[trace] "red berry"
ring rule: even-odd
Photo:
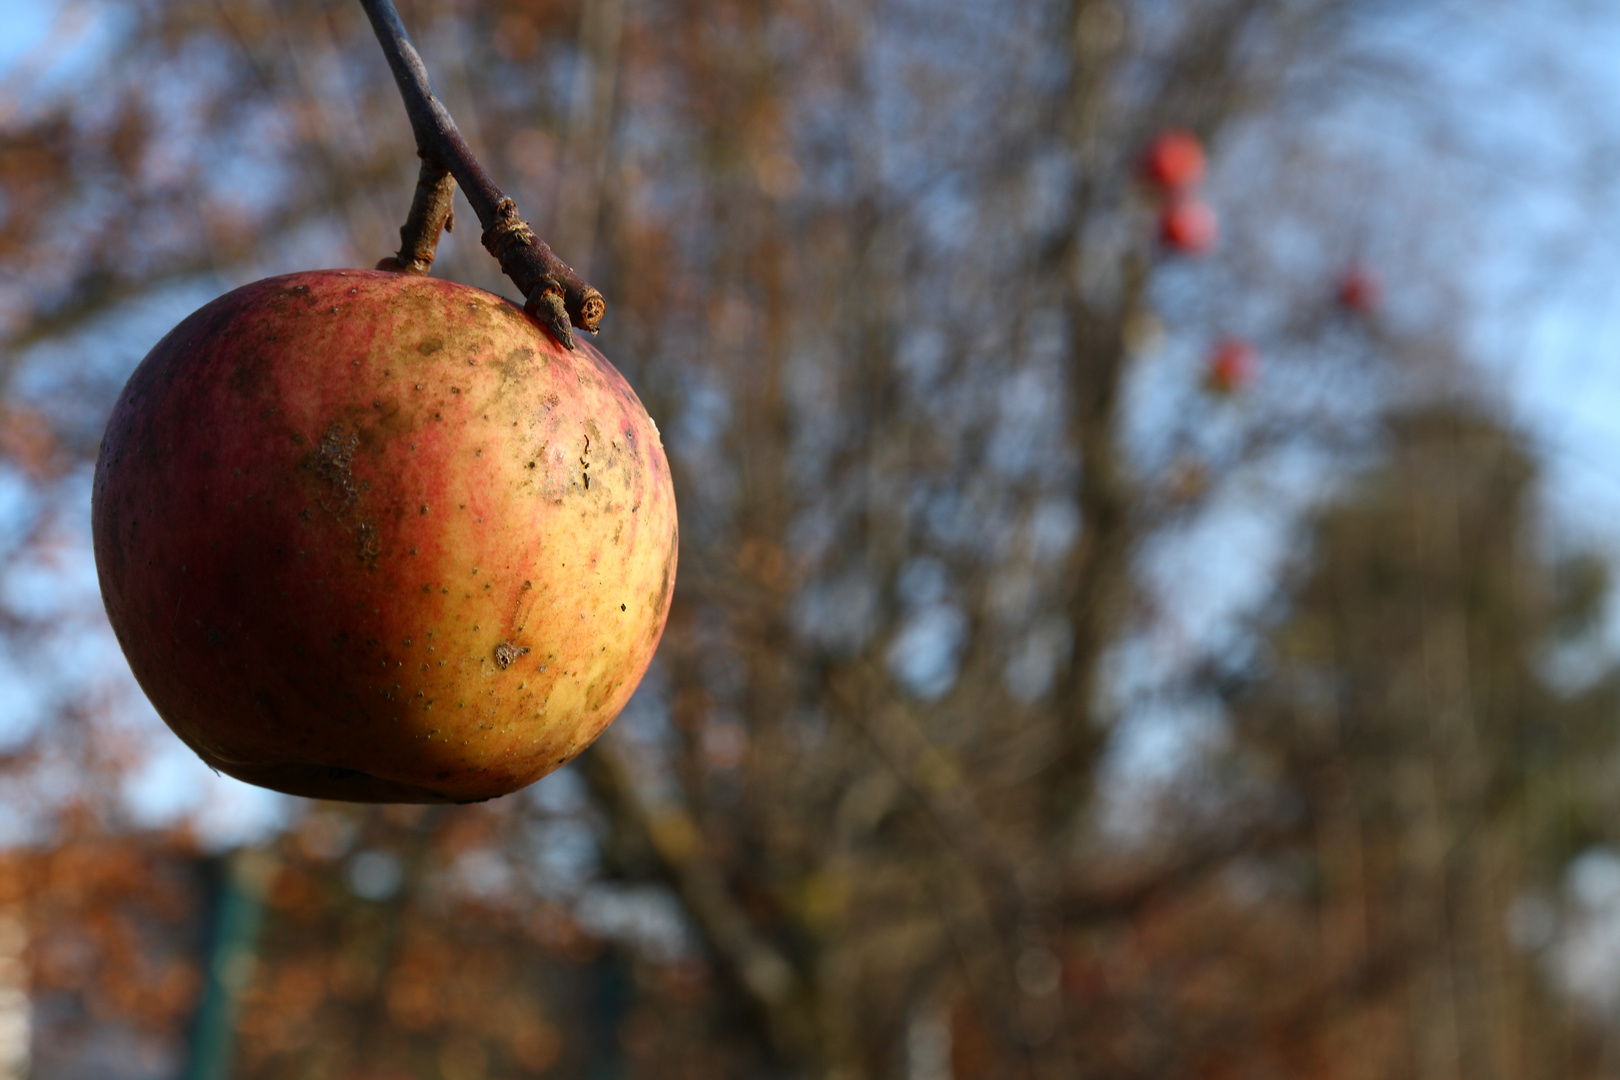
[[[1258,369],[1259,355],[1256,349],[1248,342],[1240,338],[1225,338],[1217,345],[1209,360],[1205,381],[1206,388],[1211,392],[1223,395],[1235,394],[1253,381]]]
[[[1148,146],[1142,161],[1142,175],[1147,182],[1167,192],[1181,192],[1196,186],[1203,180],[1206,169],[1206,156],[1199,141],[1193,134],[1181,129],[1167,129],[1159,134]]]
[[[1161,213],[1159,224],[1160,241],[1167,247],[1183,254],[1196,255],[1205,253],[1213,247],[1218,235],[1218,220],[1213,210],[1206,203],[1192,197],[1174,199]]]

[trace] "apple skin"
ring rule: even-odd
[[[487,292],[430,277],[336,269],[260,280],[216,299],[177,325],[140,364],[116,403],[101,447],[93,487],[93,544],[106,611],[138,681],[163,719],[208,765],[245,781],[295,795],[361,802],[468,802],[499,796],[525,786],[579,754],[621,710],[649,665],[669,612],[679,539],[671,475],[656,427],[623,377],[587,342],[568,352],[516,306]]]

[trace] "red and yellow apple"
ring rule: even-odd
[[[181,322],[142,361],[113,410],[96,468],[93,502],[94,551],[107,612],[135,675],[163,720],[210,766],[249,782],[293,794],[355,801],[456,802],[491,798],[524,786],[579,754],[620,711],[648,667],[668,613],[677,560],[676,504],[659,432],[628,383],[590,344],[566,351],[517,306],[483,291],[428,277],[361,271],[316,271],[258,281],[219,298]]]

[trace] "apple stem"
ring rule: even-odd
[[[377,269],[420,275],[428,274],[435,257],[441,231],[453,230],[453,198],[456,186],[454,178],[447,168],[437,161],[423,157],[410,212],[400,231],[402,245],[397,255],[385,258],[377,264]]]
[[[525,310],[544,325],[567,349],[575,348],[571,326],[595,333],[605,311],[605,298],[551,251],[518,215],[515,203],[504,195],[473,154],[449,114],[433,92],[424,63],[412,44],[391,0],[360,0],[395,78],[424,164],[410,216],[401,232],[404,243],[398,261],[406,269],[426,245],[429,264],[439,235],[426,208],[419,225],[412,225],[419,204],[436,198],[444,182],[435,174],[432,191],[424,195],[430,167],[445,170],[460,185],[483,227],[482,242],[525,297]],[[448,214],[439,224],[448,227]],[[445,190],[447,204],[452,185]]]

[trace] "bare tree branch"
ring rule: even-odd
[[[718,867],[706,857],[698,827],[679,806],[652,806],[639,791],[612,739],[600,740],[578,760],[591,791],[617,825],[642,840],[656,858],[659,873],[680,898],[718,962],[764,1018],[773,1048],[787,1060],[802,1056],[811,1045],[806,1012],[801,1008],[807,997],[802,980],[792,964],[757,931],[751,919],[732,896]]]
[[[398,85],[424,163],[437,163],[446,168],[462,188],[484,228],[482,242],[525,297],[525,310],[548,327],[555,337],[571,350],[574,346],[570,324],[594,334],[606,310],[604,297],[557,257],[519,216],[515,203],[502,192],[475,157],[450,116],[433,91],[423,61],[410,41],[391,0],[361,0]]]

